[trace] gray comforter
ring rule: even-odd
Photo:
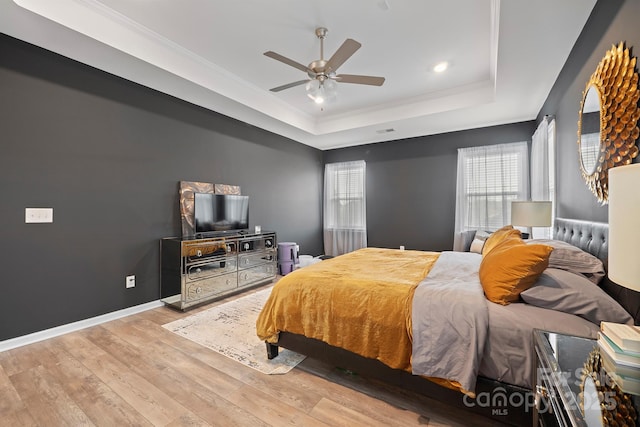
[[[458,381],[467,394],[473,395],[477,376],[482,376],[499,381],[528,388],[533,385],[533,329],[540,329],[578,336],[595,337],[599,326],[575,315],[521,303],[514,303],[504,306],[487,301],[479,281],[478,272],[481,258],[479,254],[464,252],[443,252],[427,277],[417,286],[412,307],[412,332],[413,336],[412,365],[414,374]]]
[[[412,364],[413,374],[458,381],[465,393],[474,396],[477,375],[482,359],[489,326],[489,317],[487,303],[478,275],[481,258],[479,254],[464,252],[442,252],[426,278],[416,288],[412,308],[412,331],[413,337]]]

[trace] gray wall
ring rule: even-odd
[[[457,163],[457,149],[463,147],[529,141],[535,129],[535,121],[491,127],[416,138],[326,151],[325,163],[364,159],[367,164],[367,222],[369,246],[394,248],[403,245],[408,249],[433,250],[451,250],[453,246]]]
[[[149,89],[0,34],[0,110],[2,133],[0,161],[1,231],[3,249],[0,264],[3,272],[1,281],[0,340],[11,338],[159,299],[159,238],[180,235],[178,181],[183,180],[239,185],[250,198],[250,223],[277,232],[280,241],[298,241],[304,254],[322,254],[321,218],[322,152]],[[54,224],[24,224],[24,207],[54,207]],[[125,290],[125,275],[136,274],[136,288]]]
[[[456,150],[460,147],[530,140],[537,124],[546,114],[556,116],[557,138],[557,186],[558,216],[585,220],[608,221],[607,208],[600,205],[584,183],[578,163],[577,138],[578,110],[587,81],[608,49],[622,41],[632,48],[632,54],[637,56],[640,45],[640,0],[599,0],[569,58],[538,116],[536,121],[405,140],[399,142],[375,144],[359,147],[333,150],[325,153],[325,163],[361,159],[367,160],[367,205],[368,241],[370,246],[395,247],[405,244],[408,248],[432,250],[446,250],[452,247],[455,205]]]
[[[239,185],[251,198],[251,224],[278,232],[278,239],[299,242],[303,254],[322,254],[321,225],[322,162],[362,159],[367,161],[367,181],[369,245],[445,251],[452,247],[455,199],[456,150],[460,147],[530,140],[536,121],[329,151],[325,153],[140,86],[0,34],[1,189],[2,282],[3,307],[0,311],[0,341],[158,299],[158,238],[180,234],[177,194],[179,180],[212,182]],[[606,207],[600,207],[580,177],[576,139],[578,109],[585,83],[608,48],[622,40],[632,47],[640,45],[640,0],[600,0],[537,120],[547,113],[557,117],[559,216],[607,221]],[[24,207],[54,207],[54,224],[24,224]],[[136,274],[137,288],[124,289],[124,276]]]
[[[585,27],[542,110],[539,117],[545,114],[555,115],[557,134],[557,178],[558,216],[570,218],[607,222],[608,216],[607,206],[601,206],[589,190],[580,173],[579,159],[577,145],[577,127],[580,103],[588,80],[605,54],[613,46],[624,40],[626,46],[631,48],[631,54],[636,57],[640,52],[640,0],[599,0],[589,21]]]

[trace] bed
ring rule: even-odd
[[[559,259],[543,265],[535,279],[535,283],[508,304],[487,302],[480,282],[478,270],[483,263],[481,254],[468,253],[405,251],[368,248],[352,255],[333,258],[290,274],[277,283],[258,320],[258,333],[267,343],[268,358],[276,357],[280,346],[364,375],[424,394],[453,406],[466,409],[514,425],[531,425],[533,363],[532,330],[536,328],[582,336],[595,337],[600,319],[638,324],[640,317],[640,294],[614,284],[595,269],[576,274],[572,258],[568,268],[554,264]],[[552,241],[526,242],[537,247],[550,246],[549,253],[563,254],[569,245],[586,256],[599,260],[603,275],[606,270],[608,224],[558,218],[555,222]],[[570,283],[559,298],[556,283]],[[359,262],[360,258],[374,261],[375,268]],[[574,281],[584,287],[572,288]],[[553,286],[541,286],[547,280]]]

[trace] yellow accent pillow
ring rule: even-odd
[[[553,250],[551,246],[536,244],[526,245],[521,238],[511,238],[503,241],[483,257],[479,271],[479,276],[486,298],[492,302],[504,305],[518,301],[521,293],[532,286],[547,267],[549,262],[549,256]]]
[[[483,257],[504,240],[515,237],[520,239],[521,233],[518,229],[514,229],[512,225],[507,225],[490,234],[486,240],[484,245],[482,249],[482,253]]]

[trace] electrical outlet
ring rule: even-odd
[[[398,248],[401,250],[405,250],[405,246],[403,245],[402,245]]]
[[[25,208],[25,223],[53,223],[53,208]]]
[[[129,275],[131,276],[126,276],[126,288],[131,288],[135,287],[135,275]]]

